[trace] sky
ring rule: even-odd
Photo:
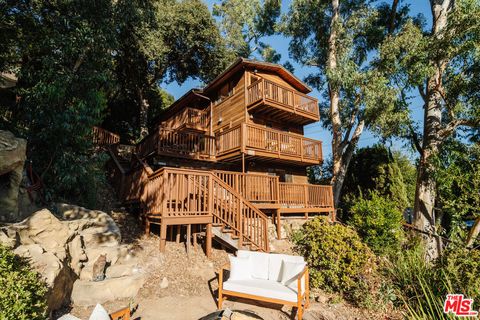
[[[295,68],[294,75],[303,80],[312,70],[298,64],[289,57],[288,47],[289,39],[280,35],[266,37],[264,41],[272,46],[282,57],[281,62],[290,61]],[[332,149],[331,144],[332,137],[330,132],[322,127],[321,122],[317,122],[304,127],[304,136],[323,141],[323,152],[325,158],[330,158]],[[192,88],[204,86],[201,82],[195,79],[189,79],[181,85],[173,83],[163,85],[164,88],[177,99],[181,97],[186,92]],[[414,16],[420,13],[425,16],[428,28],[431,20],[431,13],[429,4],[429,0],[403,0],[402,2],[410,5],[411,15]],[[417,93],[413,92],[414,97],[411,102],[411,109],[413,117],[421,127],[423,123],[423,117],[422,102]],[[394,150],[400,150],[413,160],[417,155],[410,148],[406,146],[404,141],[395,140],[389,142],[387,146]],[[372,133],[365,131],[362,135],[359,141],[359,147],[364,147],[372,145],[380,141]],[[282,12],[287,12],[290,5],[290,0],[282,0]],[[322,99],[321,95],[315,88],[309,95]],[[209,0],[205,3],[212,9],[213,4],[220,1]],[[390,0],[385,1],[390,2]]]

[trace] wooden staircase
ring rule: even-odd
[[[146,231],[150,231],[150,224],[160,225],[161,250],[165,246],[167,227],[178,225],[202,225],[208,238],[213,239],[233,249],[247,249],[269,252],[268,229],[268,219],[266,215],[234,189],[210,171],[172,168],[162,168],[154,172],[148,165],[134,154],[130,163],[126,159],[122,159],[114,149],[108,149],[112,158],[111,179],[121,202],[126,203],[137,203],[141,206],[146,222]]]

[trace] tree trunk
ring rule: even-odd
[[[140,134],[140,138],[143,138],[148,135],[148,113],[149,105],[147,100],[144,96],[143,91],[143,89],[139,88],[138,87],[137,92],[139,107],[139,122]]]
[[[340,97],[338,85],[329,81],[328,85],[329,89],[330,109],[330,115],[332,123],[332,132],[333,136],[332,143],[333,167],[332,178],[331,182],[333,186],[335,205],[337,208],[340,193],[345,175],[345,169],[342,163],[343,154],[342,145],[342,125],[339,110],[339,97]],[[336,30],[339,17],[339,0],[332,0],[332,19],[330,25],[330,33],[328,45],[328,56],[327,67],[333,73],[337,67],[337,50],[336,48],[337,34]]]
[[[472,228],[469,233],[466,243],[467,248],[468,247],[472,247],[475,242],[475,241],[480,233],[480,217],[478,218],[477,218]]]
[[[414,209],[414,223],[417,228],[425,231],[431,234],[437,234],[435,210],[436,188],[436,183],[431,174],[433,169],[431,161],[438,152],[438,148],[441,141],[439,134],[441,128],[442,114],[442,98],[440,92],[436,89],[441,86],[442,76],[446,63],[445,61],[436,61],[436,71],[434,75],[429,78],[427,82],[426,103],[424,109],[424,125],[422,151],[418,170],[416,191]],[[437,38],[441,36],[441,32],[445,27],[447,23],[447,16],[453,0],[431,0],[431,5],[433,17],[432,36]],[[426,250],[426,260],[432,260],[438,257],[441,252],[442,243],[439,236],[425,236]]]

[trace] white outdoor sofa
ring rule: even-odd
[[[303,257],[280,254],[272,254],[259,252],[239,250],[236,257],[230,255],[230,263],[222,268],[219,272],[218,309],[221,309],[223,301],[226,297],[231,296],[274,303],[296,307],[298,320],[302,319],[304,309],[309,307],[309,280],[308,269]],[[230,270],[229,278],[224,282],[223,274],[226,269]]]

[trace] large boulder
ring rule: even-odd
[[[133,297],[143,285],[144,277],[132,251],[128,246],[120,243],[121,238],[120,231],[112,218],[104,212],[59,203],[56,207],[57,216],[45,208],[36,212],[22,222],[8,225],[0,229],[0,243],[12,248],[16,254],[29,259],[33,268],[40,273],[49,287],[48,297],[47,295],[49,310],[56,310],[71,299],[84,305],[100,303],[118,298]],[[102,277],[98,277],[98,271],[94,270],[99,257],[104,257],[106,263],[100,272],[104,273]],[[123,281],[126,289],[120,289]],[[100,278],[105,281],[94,282]]]
[[[23,139],[15,137],[11,132],[0,130],[0,222],[13,222],[21,220],[19,214],[18,205],[19,189],[22,178],[24,164],[26,157],[26,148],[27,142]]]

